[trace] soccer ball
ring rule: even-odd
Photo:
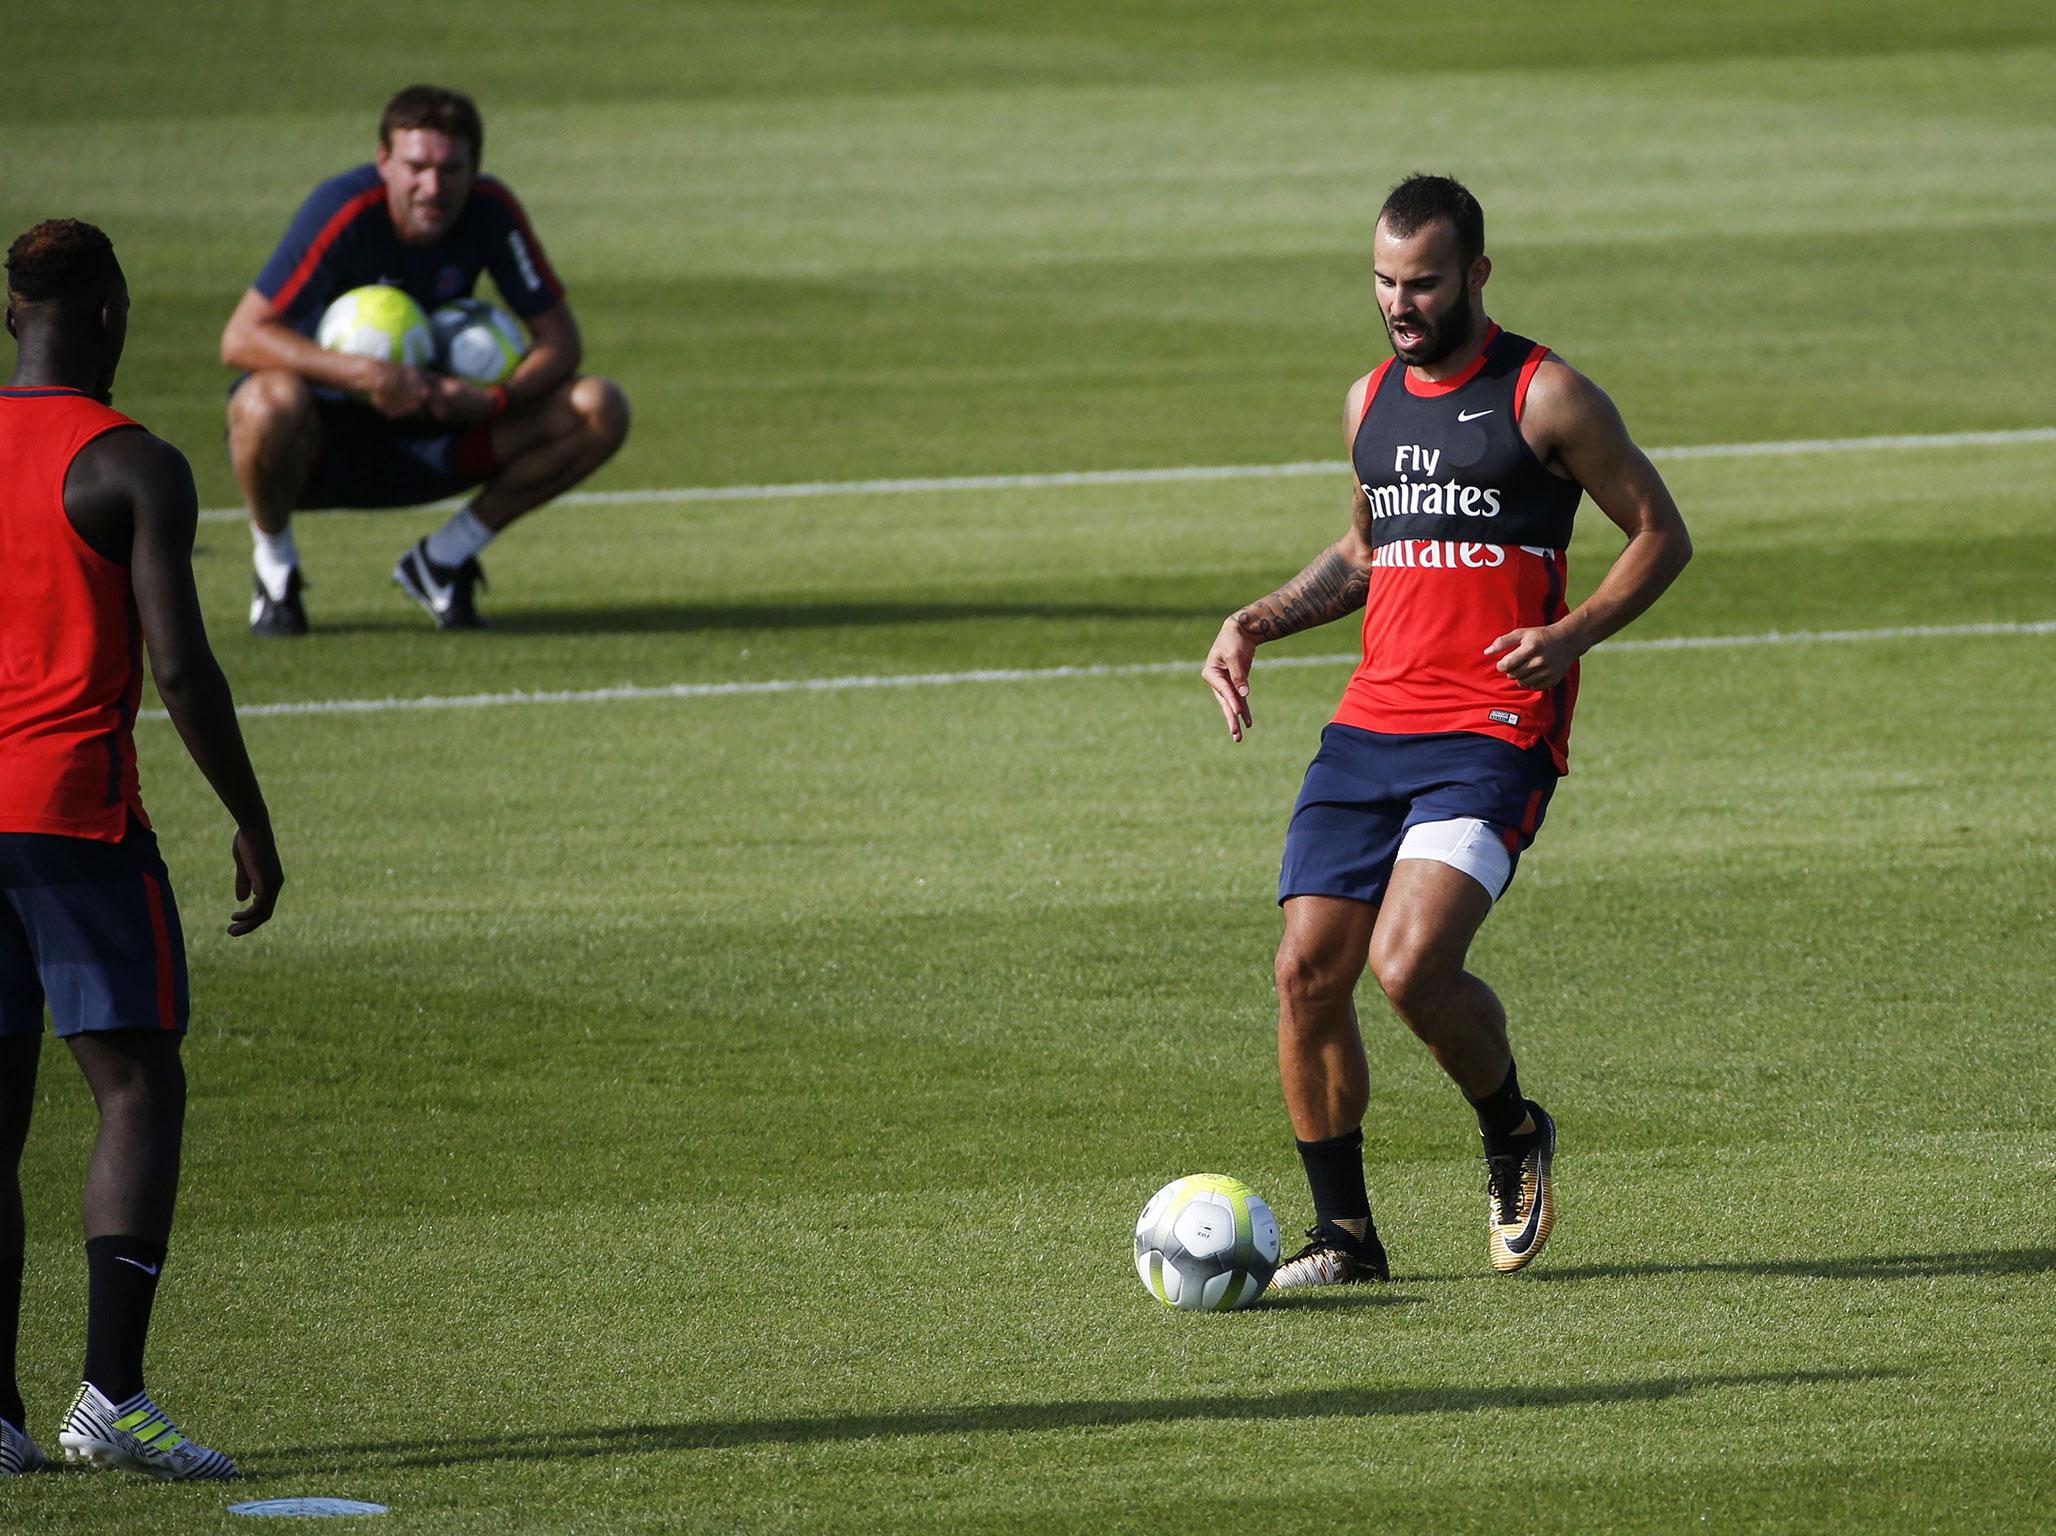
[[[317,329],[316,340],[323,349],[413,368],[428,366],[435,354],[435,338],[424,313],[410,295],[395,286],[371,285],[349,290],[333,302],[324,313]]]
[[[431,319],[441,371],[484,386],[504,381],[518,365],[527,351],[527,341],[513,317],[492,303],[467,297],[436,309]]]
[[[1146,1288],[1165,1304],[1187,1310],[1225,1311],[1250,1306],[1261,1295],[1279,1264],[1280,1240],[1275,1218],[1265,1202],[1240,1180],[1220,1175],[1192,1175],[1172,1181],[1152,1197],[1137,1220],[1134,1245],[1137,1270]]]

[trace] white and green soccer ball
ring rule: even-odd
[[[438,308],[430,319],[437,346],[437,366],[444,373],[482,385],[500,384],[515,370],[527,351],[528,342],[516,320],[504,310],[486,301],[466,297]]]
[[[316,342],[326,350],[413,368],[427,367],[434,359],[436,342],[427,317],[412,297],[397,287],[370,284],[344,293],[326,309],[317,327]]]
[[[1251,1306],[1263,1292],[1279,1264],[1280,1240],[1275,1218],[1265,1202],[1247,1184],[1226,1175],[1194,1175],[1177,1179],[1158,1191],[1145,1206],[1135,1228],[1135,1261],[1144,1286],[1164,1304],[1187,1310],[1224,1311]]]

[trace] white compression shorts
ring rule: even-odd
[[[1414,824],[1405,831],[1394,860],[1425,859],[1442,862],[1476,879],[1496,902],[1510,879],[1514,861],[1504,842],[1500,830],[1477,818],[1461,818]]]

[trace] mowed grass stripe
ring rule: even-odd
[[[930,477],[575,492],[556,498],[553,505],[589,506],[797,499],[837,496],[916,494],[982,490],[1053,489],[1207,481],[1329,476],[1345,467],[1337,460],[1316,460],[1266,464],[1196,466],[1026,474]],[[1974,446],[2002,447],[2056,441],[2056,427],[2025,429],[1749,442],[1658,447],[1648,451],[1657,460],[1770,457]],[[234,520],[247,516],[243,508],[213,508],[199,514],[206,521]]]
[[[523,691],[401,698],[290,701],[242,706],[238,713],[246,718],[485,708],[513,705],[563,704],[698,698],[1146,676],[1197,671],[1196,663],[1186,660],[1072,665],[1042,668],[970,669],[965,671],[759,680],[708,684],[628,685],[578,690]],[[1740,648],[1789,645],[2000,636],[2040,636],[2056,634],[2056,620],[2011,622],[1704,636],[1657,637],[1603,642],[1609,652]],[[1265,657],[1265,668],[1336,666],[1355,661],[1355,653]],[[168,720],[164,710],[140,711],[139,720]]]

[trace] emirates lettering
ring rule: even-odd
[[[1456,516],[1494,518],[1501,512],[1501,496],[1498,488],[1463,485],[1452,479],[1441,483],[1414,481],[1402,472],[1396,484],[1376,486],[1363,484],[1375,520],[1404,516]],[[1424,459],[1436,460],[1440,453],[1428,453],[1415,449]]]
[[[1420,569],[1494,569],[1504,565],[1506,558],[1505,547],[1496,544],[1442,540],[1402,540],[1377,547],[1373,552],[1372,569],[1391,568]]]

